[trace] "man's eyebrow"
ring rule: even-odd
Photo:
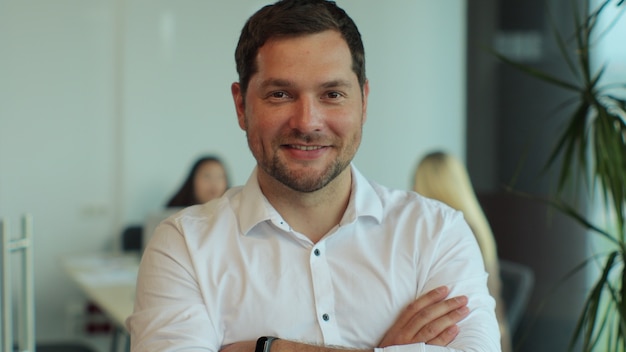
[[[352,87],[352,82],[351,82],[347,80],[337,79],[339,80],[334,80],[326,82],[321,85],[322,88],[329,88],[344,87],[348,88]]]
[[[291,82],[287,80],[274,78],[271,78],[261,82],[261,88],[267,88],[271,87],[286,88],[290,87],[294,85],[293,82]]]
[[[295,84],[288,80],[276,78],[271,78],[261,82],[260,86],[265,89],[271,87],[283,88],[287,88],[295,86]],[[348,80],[338,79],[337,80],[333,80],[321,83],[319,87],[326,89],[331,88],[344,87],[348,88],[352,87],[353,83]]]

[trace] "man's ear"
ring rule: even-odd
[[[237,115],[239,125],[242,130],[246,131],[245,116],[245,100],[241,88],[240,84],[238,82],[234,82],[231,86],[231,91],[233,98]]]
[[[363,119],[362,124],[364,124],[367,118],[367,110],[369,91],[369,80],[366,80],[363,87],[362,109],[363,113]]]

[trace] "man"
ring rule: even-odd
[[[369,85],[366,79],[364,52],[358,29],[344,11],[331,2],[320,0],[285,0],[261,9],[249,19],[242,31],[235,56],[240,80],[231,86],[240,127],[246,132],[248,144],[258,164],[245,186],[230,189],[221,199],[183,210],[159,226],[144,253],[139,273],[135,311],[128,321],[133,351],[189,351],[258,352],[374,350],[439,351],[448,350],[499,351],[499,336],[492,297],[488,294],[484,267],[476,241],[460,213],[415,193],[388,189],[365,179],[351,163],[359,145],[366,116]]]

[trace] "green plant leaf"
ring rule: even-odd
[[[589,351],[600,348],[600,341],[608,336],[605,347],[610,351],[624,351],[626,347],[626,269],[624,261],[626,257],[626,117],[625,83],[600,83],[607,71],[607,65],[601,65],[599,69],[594,69],[590,59],[597,40],[601,40],[626,10],[621,10],[608,27],[603,29],[599,20],[613,0],[602,0],[595,2],[571,0],[573,33],[567,37],[560,33],[554,19],[550,16],[550,26],[562,59],[576,79],[575,83],[508,58],[494,51],[490,52],[502,62],[555,87],[575,93],[576,104],[570,105],[570,99],[558,105],[558,111],[568,108],[565,125],[543,167],[542,174],[554,167],[557,171],[556,189],[551,196],[539,197],[516,191],[509,187],[510,193],[544,202],[577,222],[592,234],[600,236],[616,248],[607,255],[603,254],[602,273],[595,282],[586,299],[569,346],[571,351],[576,342],[582,341],[582,350]],[[604,209],[613,223],[605,229],[599,226],[564,200],[565,191],[579,192],[578,182],[582,179],[585,183],[583,190],[593,196],[598,188]],[[590,262],[587,260],[573,270],[579,270]],[[626,0],[618,0],[615,6],[621,6]]]
[[[574,62],[570,57],[568,48],[565,40],[558,29],[555,21],[550,11],[548,11],[549,23],[553,36],[557,43],[559,50],[561,56],[566,63],[570,71],[576,78],[580,79],[581,75],[577,67]]]
[[[584,147],[583,143],[587,140],[585,136],[586,121],[590,106],[586,101],[582,101],[571,118],[568,126],[559,139],[544,167],[544,171],[548,169],[557,162],[558,157],[562,155],[563,159],[559,173],[557,188],[557,194],[561,193],[568,182],[571,174],[572,165],[576,155],[578,155],[578,159],[585,163]]]
[[[619,254],[619,251],[614,251],[609,254],[601,276],[597,280],[590,294],[586,300],[582,314],[580,316],[568,349],[572,351],[577,341],[582,337],[585,350],[591,351],[594,347],[591,343],[594,339],[593,337],[596,327],[598,315],[598,310],[600,306],[600,302],[603,289],[607,283],[609,274],[612,268],[616,258]]]
[[[572,91],[580,93],[580,89],[577,85],[567,82],[535,68],[512,60],[501,54],[491,49],[487,49],[489,52],[500,60],[534,77],[546,82],[551,83],[562,88]]]

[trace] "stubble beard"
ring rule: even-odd
[[[336,160],[324,170],[320,176],[306,172],[295,172],[289,169],[285,164],[281,162],[279,156],[275,155],[272,161],[264,171],[284,185],[295,191],[306,193],[309,193],[317,191],[323,188],[338,176],[349,165],[350,161],[341,162],[340,160]]]
[[[350,164],[360,143],[360,135],[356,135],[349,141],[347,150],[337,158],[320,174],[310,172],[307,170],[299,171],[291,170],[286,163],[282,162],[279,153],[275,153],[271,159],[266,157],[261,151],[261,155],[256,155],[259,167],[266,173],[276,180],[294,191],[305,193],[309,193],[317,191],[325,187],[344,171]],[[314,137],[302,135],[297,138],[309,142],[315,139]],[[247,142],[251,143],[249,137]]]

